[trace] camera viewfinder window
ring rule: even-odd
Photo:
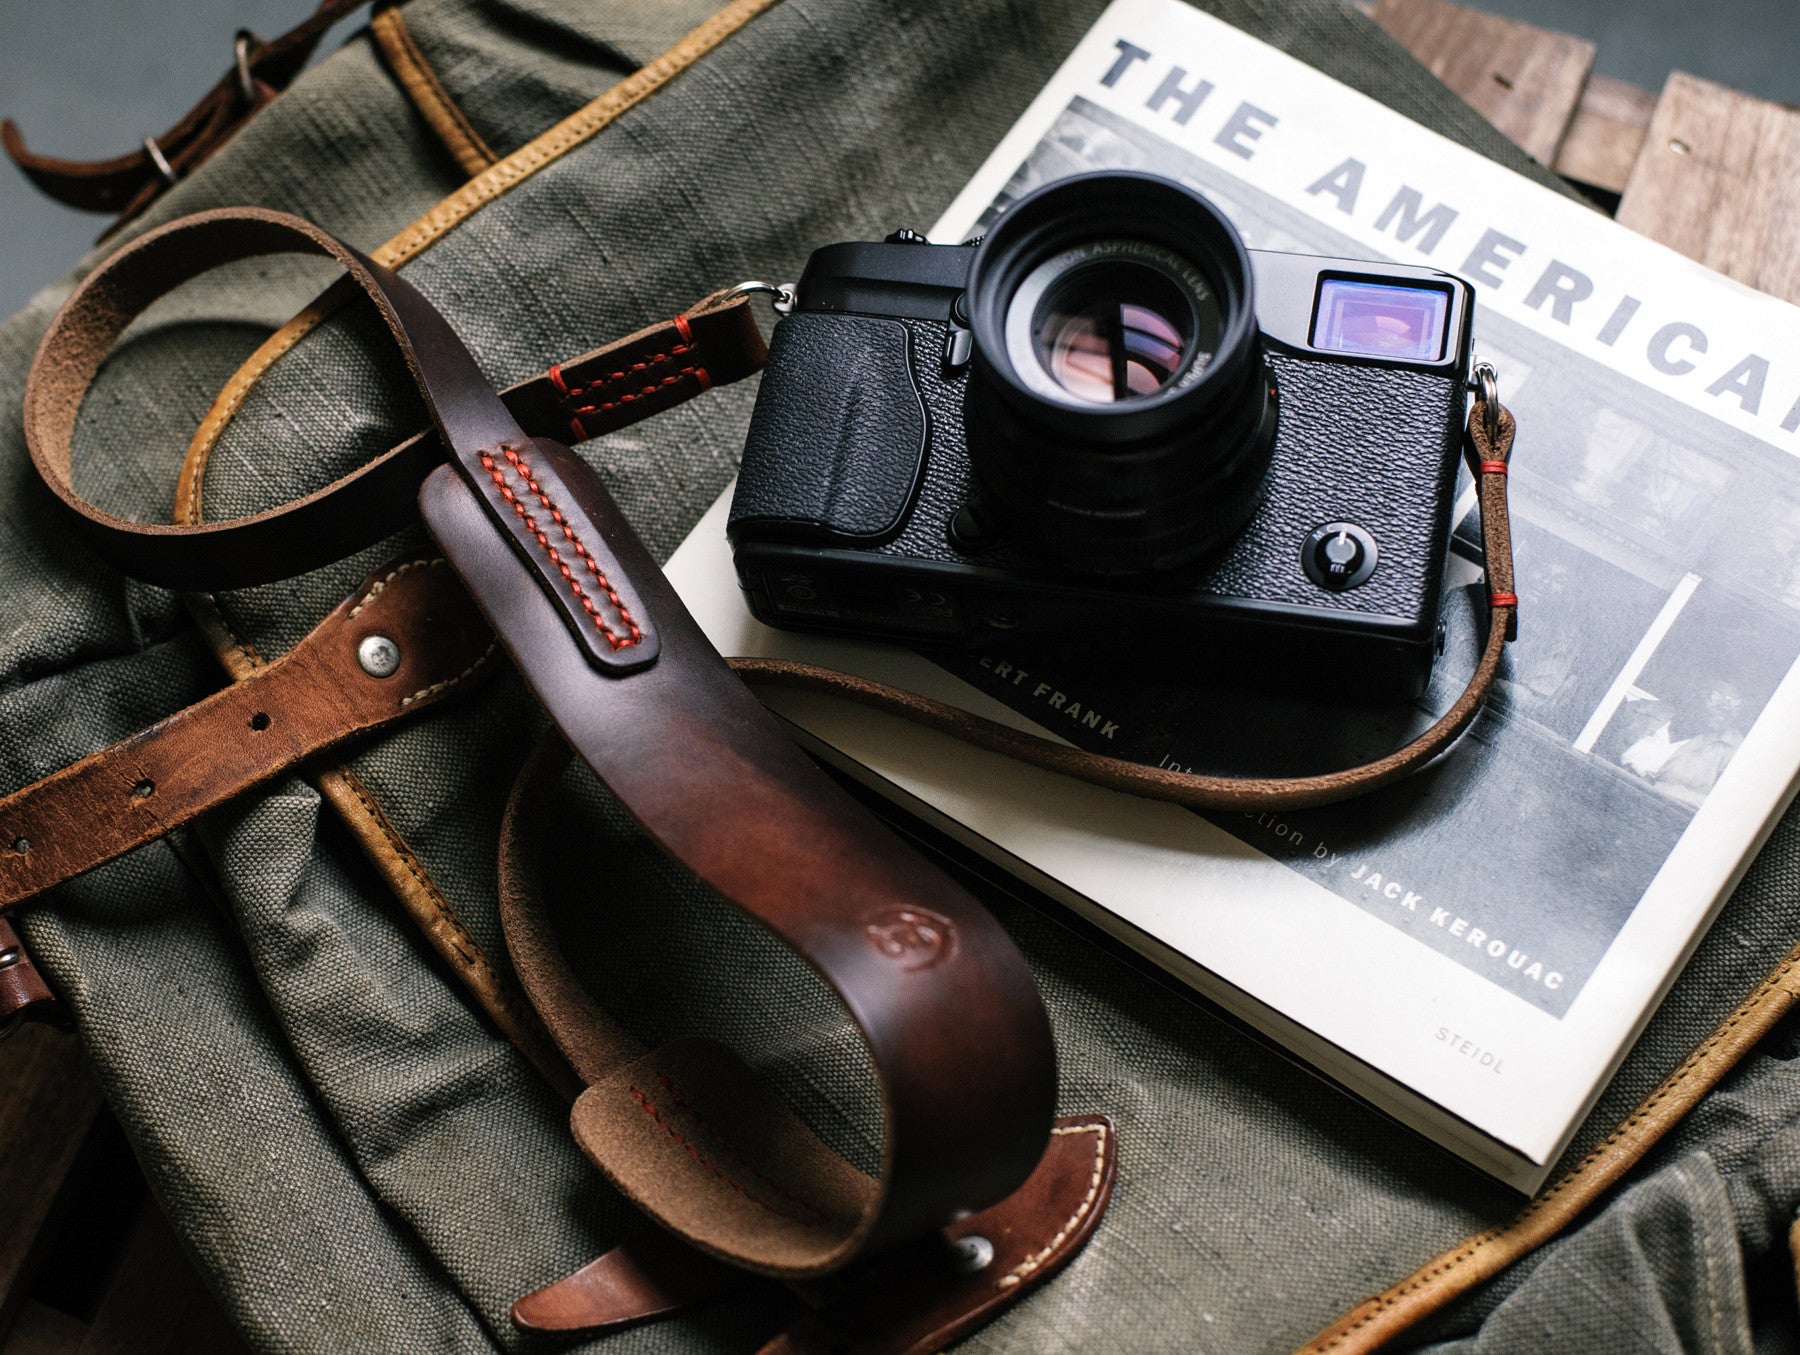
[[[1327,278],[1322,281],[1311,344],[1321,350],[1405,361],[1439,361],[1443,355],[1449,299],[1447,291],[1434,287]]]

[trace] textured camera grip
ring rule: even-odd
[[[803,313],[784,318],[776,327],[750,428],[728,526],[735,539],[745,526],[793,539],[860,544],[876,544],[899,531],[918,488],[929,426],[923,401],[914,378],[909,331],[897,320],[863,316]]]

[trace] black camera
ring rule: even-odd
[[[1017,201],[969,246],[931,245],[912,232],[815,250],[798,284],[794,308],[775,328],[728,523],[737,571],[753,613],[769,625],[963,650],[1182,663],[1212,676],[1356,695],[1417,696],[1439,648],[1438,614],[1469,375],[1473,291],[1465,281],[1437,270],[1248,250],[1225,216],[1195,190],[1150,174],[1099,171],[1058,181]]]

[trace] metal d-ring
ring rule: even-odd
[[[1496,369],[1489,361],[1479,360],[1474,364],[1469,382],[1469,388],[1474,391],[1483,408],[1484,426],[1491,447],[1497,447],[1500,435],[1500,407]]]
[[[172,186],[178,182],[179,176],[154,138],[146,135],[143,139],[143,146],[157,172],[167,185]]]
[[[247,107],[253,107],[256,102],[256,91],[254,78],[250,66],[250,53],[253,46],[260,46],[260,41],[252,31],[246,28],[237,30],[234,36],[234,57],[238,91]]]
[[[772,307],[778,315],[786,316],[793,311],[797,302],[796,285],[779,285],[753,280],[741,283],[729,290],[732,297],[766,294],[772,297]]]

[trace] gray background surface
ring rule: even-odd
[[[274,36],[303,18],[308,0],[195,0],[149,7],[126,0],[78,0],[53,6],[6,0],[0,12],[0,114],[18,120],[34,150],[73,157],[112,156],[170,125],[229,65],[232,33],[240,26]],[[1717,0],[1701,6],[1686,0],[1481,0],[1488,11],[1591,38],[1599,44],[1597,71],[1658,90],[1670,69],[1679,68],[1773,99],[1800,104],[1800,62],[1795,59],[1792,0]],[[10,166],[0,163],[0,316],[14,312],[35,291],[61,275],[91,243],[104,221],[42,199]],[[321,50],[329,51],[365,19],[359,13],[328,36]]]

